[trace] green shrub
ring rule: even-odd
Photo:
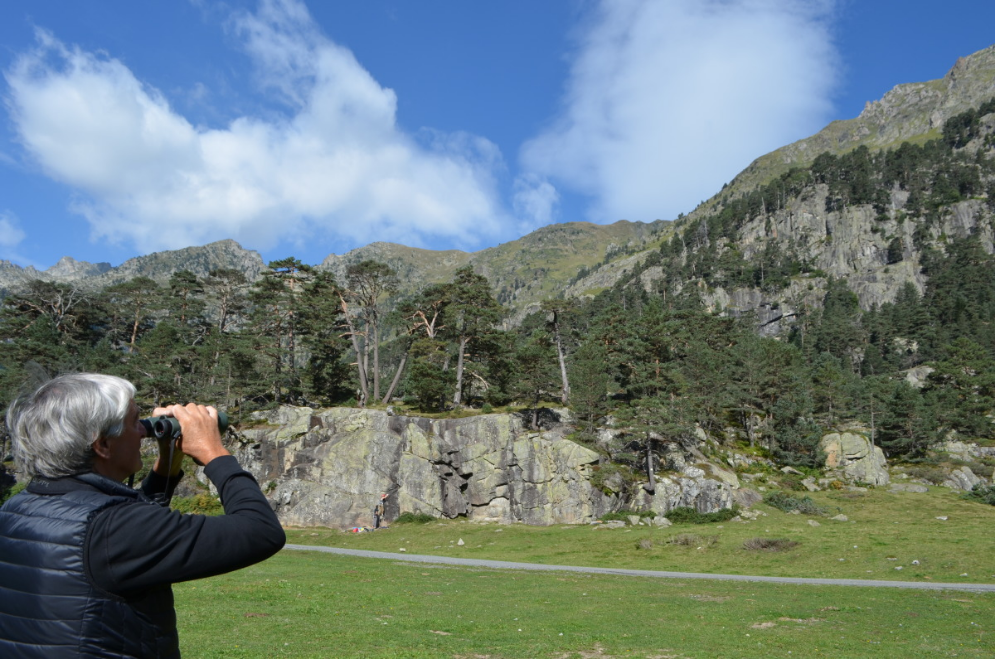
[[[792,491],[807,491],[807,489],[802,482],[805,477],[795,474],[785,474],[777,477],[777,479],[780,483],[782,487]]]
[[[213,516],[224,514],[223,506],[218,498],[210,494],[205,493],[189,497],[174,497],[169,504],[171,508],[185,514],[197,514]]]
[[[636,477],[630,467],[613,463],[595,465],[591,472],[590,484],[608,497],[619,493],[629,487],[636,481]]]
[[[696,534],[684,533],[680,533],[668,539],[667,542],[672,545],[695,547],[709,547],[717,544],[719,536],[701,536]]]
[[[964,494],[962,498],[973,501],[976,501],[990,505],[995,505],[995,485],[986,485],[982,483],[978,483],[973,487],[971,491]]]
[[[947,479],[948,475],[945,470],[937,466],[911,466],[904,471],[912,478],[923,480],[935,485],[941,485]]]
[[[484,403],[481,408],[481,413],[484,414],[489,414],[493,412],[493,409],[490,403]]]
[[[985,464],[983,460],[973,460],[953,459],[948,462],[956,467],[968,467],[975,475],[981,475],[992,470],[992,466]]]
[[[700,513],[695,508],[689,507],[678,507],[669,511],[666,515],[667,519],[676,524],[700,524],[715,523],[727,521],[738,515],[738,508],[723,509],[713,513]]]
[[[398,518],[394,520],[394,524],[424,524],[435,521],[437,519],[431,515],[424,513],[403,512]]]
[[[818,505],[808,496],[800,497],[782,492],[771,492],[766,495],[763,500],[766,504],[784,512],[789,513],[796,510],[803,514],[818,516],[824,516],[830,511]]]
[[[654,511],[633,511],[624,509],[617,511],[608,513],[600,517],[600,521],[623,521],[628,522],[630,516],[637,516],[641,519],[647,518],[651,519],[655,518],[656,514]]]
[[[10,487],[10,488],[0,492],[0,504],[4,503],[7,500],[22,491],[26,487],[26,483],[20,482],[22,483],[17,483]]]

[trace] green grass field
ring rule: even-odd
[[[450,657],[454,658],[721,657],[995,657],[995,594],[867,588],[737,583],[477,569],[367,559],[308,552],[285,551],[265,563],[237,573],[175,586],[183,655],[190,657]],[[767,515],[754,523],[596,530],[588,526],[538,528],[453,522],[406,525],[363,535],[322,529],[290,530],[290,542],[377,550],[540,563],[741,574],[995,583],[992,533],[995,507],[963,501],[941,488],[924,495],[872,491],[854,499],[820,492],[812,496],[823,506],[842,509],[852,522],[837,522],[786,514],[761,505]],[[754,552],[742,549],[743,540],[763,536],[788,538],[801,544],[787,552]],[[666,541],[683,532],[701,535],[702,545],[674,545]]]

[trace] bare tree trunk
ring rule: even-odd
[[[456,371],[456,388],[453,400],[454,405],[460,406],[462,399],[462,385],[464,366],[464,359],[465,347],[468,341],[468,337],[461,337],[459,343],[457,364]]]
[[[652,494],[655,493],[655,477],[652,458],[652,440],[647,432],[646,457],[646,468],[648,479],[648,492]]]
[[[374,323],[371,328],[373,348],[373,400],[380,400],[380,376],[379,353],[379,331],[378,324]]]
[[[570,389],[563,347],[558,325],[554,323],[554,334],[556,345],[561,375],[562,386],[561,393],[561,402],[564,406],[568,404]]]
[[[385,395],[382,400],[382,404],[388,404],[401,377],[405,366],[408,354],[406,351],[403,355],[400,363]]]
[[[136,311],[132,334],[131,336],[129,352],[134,353],[138,330],[140,322],[141,313],[141,309],[139,306],[139,310]]]
[[[364,352],[361,348],[360,343],[351,318],[348,311],[348,307],[346,301],[340,295],[341,306],[348,331],[357,360],[357,367],[361,390],[361,399],[359,402],[359,407],[365,407],[366,400],[368,399],[368,385],[364,361]]]

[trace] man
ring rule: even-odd
[[[374,523],[374,530],[380,529],[385,512],[385,503],[388,495],[386,493],[382,493],[380,499],[376,504],[373,511]]]
[[[140,448],[145,432],[134,397],[135,386],[119,377],[95,374],[76,374],[57,377],[10,405],[7,420],[19,469],[33,478],[26,488],[0,508],[0,656],[6,659],[42,657],[180,657],[171,583],[220,574],[265,560],[284,546],[285,534],[253,477],[243,470],[222,445],[215,408],[192,404],[158,408],[152,414],[176,417],[183,431],[170,464],[170,440],[160,440],[158,459],[138,492],[121,482],[142,468]],[[168,496],[182,476],[180,465],[184,453],[205,466],[205,473],[219,491],[226,515],[214,517],[187,515],[168,509]]]

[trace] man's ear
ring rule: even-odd
[[[109,443],[106,437],[101,436],[93,442],[92,447],[97,457],[105,459],[110,458],[110,448]]]

